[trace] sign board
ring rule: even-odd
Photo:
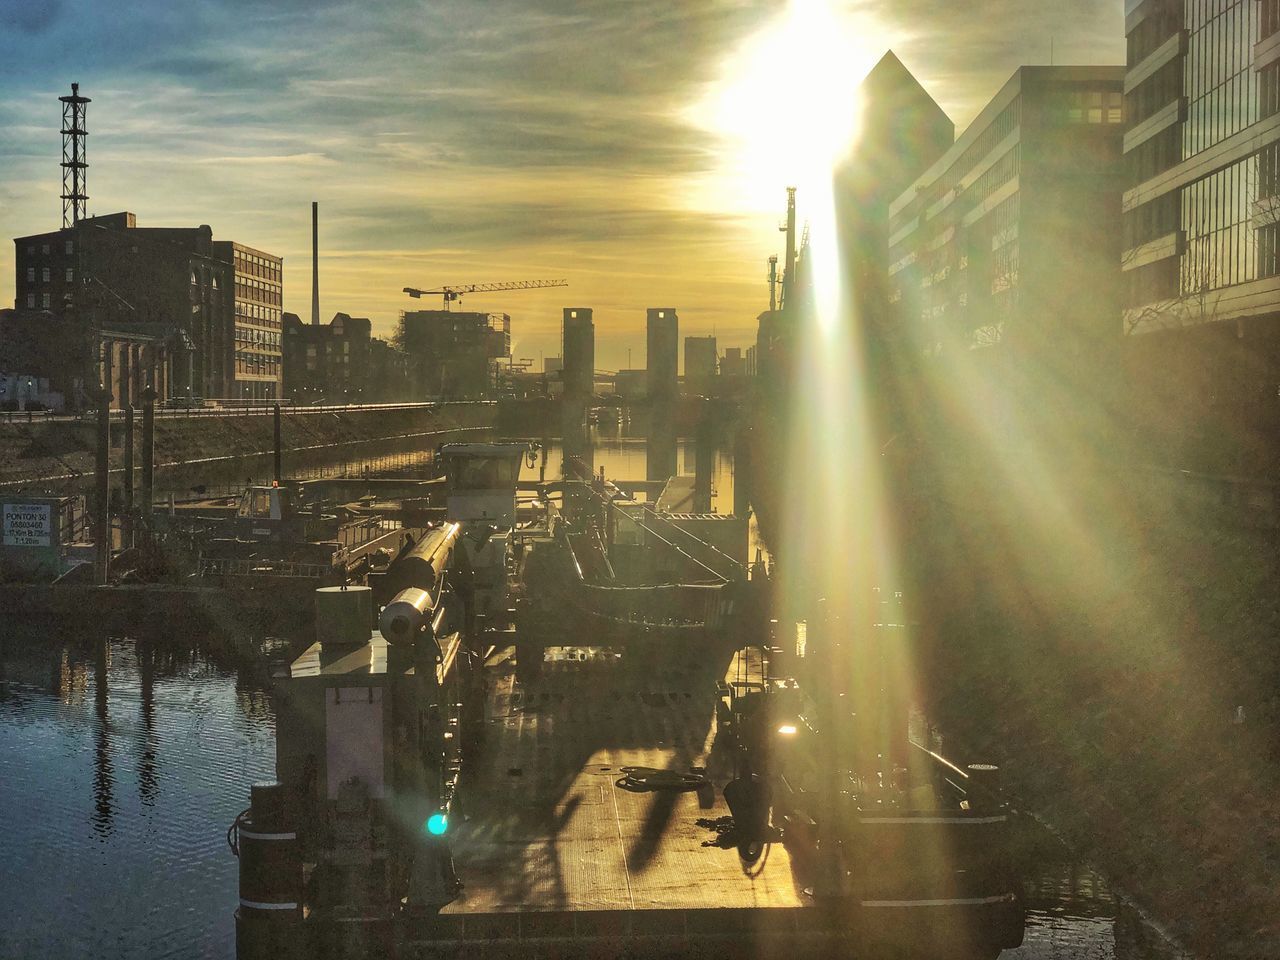
[[[25,547],[48,547],[52,545],[51,504],[15,503],[4,503],[0,509],[2,513],[0,524],[3,545]]]

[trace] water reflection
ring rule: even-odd
[[[0,817],[6,825],[0,840],[0,957],[90,956],[143,957],[233,957],[237,862],[227,853],[223,833],[242,805],[247,784],[274,775],[274,718],[259,674],[218,664],[202,652],[199,641],[134,643],[130,640],[19,635],[7,624],[0,636]]]

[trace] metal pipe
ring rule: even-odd
[[[320,325],[320,319],[318,264],[318,202],[313,201],[312,206],[312,267],[313,271],[312,284],[312,312],[311,321],[313,325]]]
[[[102,383],[98,392],[98,407],[95,476],[95,505],[94,528],[95,558],[95,582],[101,584],[107,583],[111,548],[110,539],[109,488],[110,403],[111,395],[109,387],[111,365],[108,347],[103,369]]]
[[[277,485],[282,482],[282,430],[281,407],[277,401],[274,405],[273,415],[274,425],[274,479]]]
[[[123,516],[123,545],[126,550],[134,546],[134,506],[135,460],[134,454],[135,438],[134,409],[131,403],[124,406]]]
[[[152,520],[154,489],[154,467],[155,463],[154,440],[155,408],[156,392],[152,386],[148,385],[143,392],[142,447],[141,509],[142,527],[145,535],[149,535]]]

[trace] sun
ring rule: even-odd
[[[710,183],[699,184],[700,201],[738,212],[761,212],[776,209],[783,186],[795,186],[816,205],[830,189],[831,170],[856,140],[861,112],[859,85],[887,46],[888,34],[865,12],[843,10],[828,0],[790,0],[783,11],[721,62],[717,77],[685,111],[685,120],[711,133],[717,141],[718,165]]]

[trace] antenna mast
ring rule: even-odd
[[[86,111],[90,98],[79,96],[79,83],[72,83],[72,95],[58,98],[63,105],[62,118],[62,154],[63,184],[61,198],[63,202],[63,229],[70,228],[86,217],[87,186],[86,121]]]

